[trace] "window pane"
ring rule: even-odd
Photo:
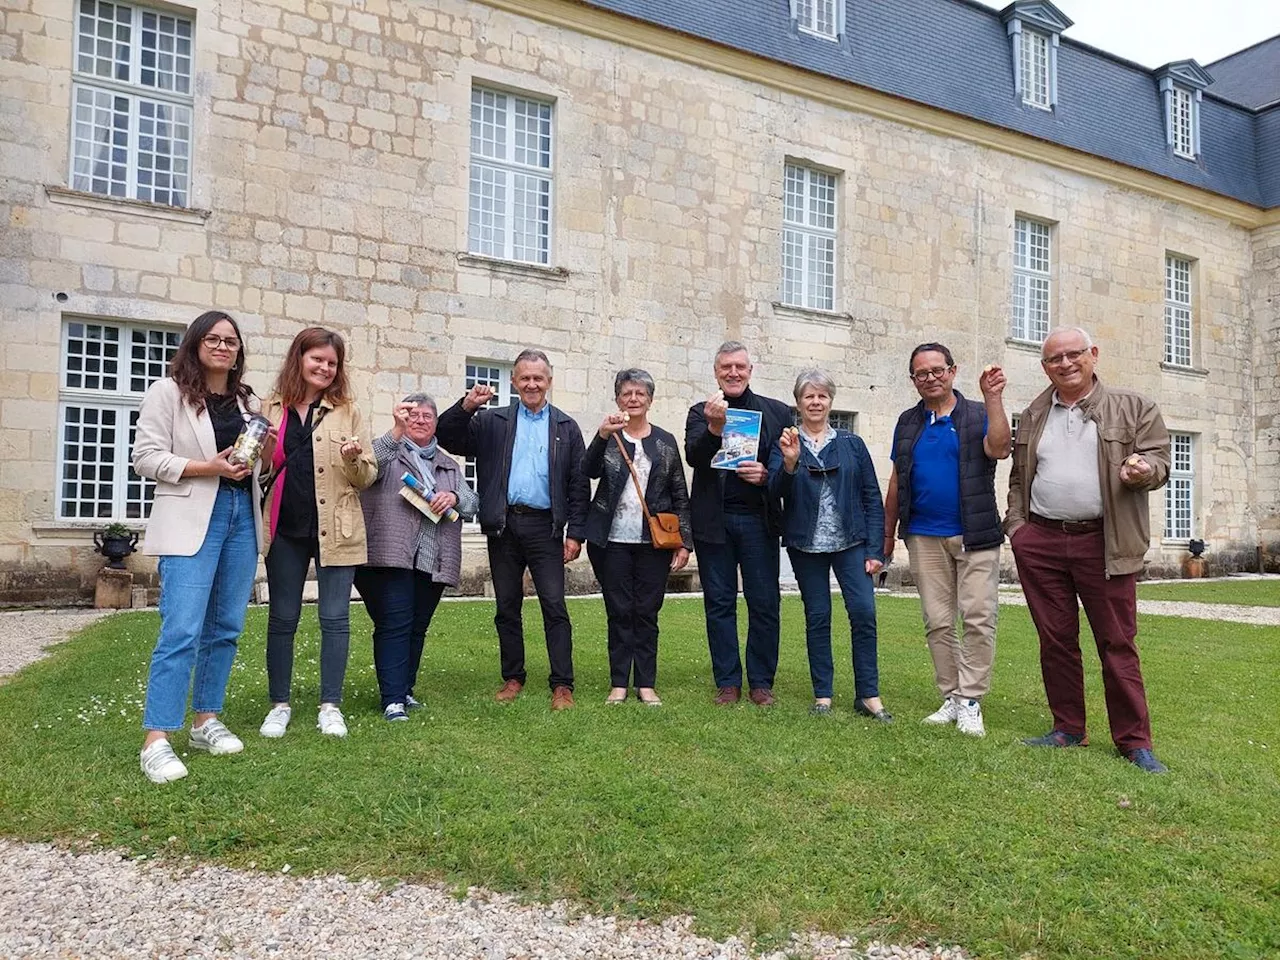
[[[136,438],[136,426],[139,410],[130,410],[128,417],[128,448],[125,460],[130,464],[126,469],[127,476],[126,484],[125,518],[132,520],[142,520],[148,518],[154,498],[155,483],[152,479],[141,477],[134,472],[131,465],[133,448]]]
[[[60,492],[60,517],[64,519],[104,519],[113,517],[118,410],[107,407],[65,404],[63,410],[62,460]]]
[[[472,94],[471,125],[471,155],[502,160],[506,160],[507,96],[493,91],[474,88]]]
[[[116,392],[119,385],[118,371],[120,328],[101,324],[73,322],[67,324],[64,353],[66,358],[65,388]]]
[[[1172,99],[1173,115],[1172,119],[1173,131],[1173,144],[1176,153],[1189,157],[1194,156],[1193,124],[1193,98],[1189,91],[1174,87]]]
[[[811,235],[808,238],[808,256],[807,265],[809,284],[807,305],[812,308],[829,310],[833,308],[834,292],[834,266],[835,238]]]
[[[784,171],[784,210],[783,215],[786,222],[802,225],[805,223],[805,169],[791,164],[786,164]]]
[[[116,197],[128,197],[128,148],[130,103],[128,97],[84,86],[76,86],[75,93],[73,144],[75,166],[72,185],[75,189]]]
[[[144,393],[153,383],[167,375],[168,367],[180,344],[181,334],[175,330],[145,330],[135,329],[131,332],[130,375],[129,390],[135,393]]]
[[[517,260],[547,264],[549,256],[550,180],[518,173],[513,175],[513,227],[514,231],[512,257]]]
[[[794,230],[784,230],[782,260],[783,290],[782,299],[784,303],[796,306],[804,306],[804,234]]]
[[[514,162],[549,169],[551,164],[551,105],[520,98],[514,98],[513,106],[514,120]]]
[[[155,101],[138,99],[137,199],[174,206],[185,206],[187,194],[191,135],[191,112],[189,108]]]
[[[78,72],[130,83],[130,49],[133,14],[133,8],[100,0],[81,0],[77,25],[78,36],[76,68]]]
[[[473,253],[497,257],[505,256],[504,246],[506,195],[506,177],[502,171],[473,163],[470,176],[469,203],[469,250]]]
[[[1023,97],[1025,101],[1040,106],[1049,106],[1049,50],[1048,37],[1035,31],[1025,30],[1022,32],[1021,49],[1021,70]]]
[[[138,82],[144,86],[181,93],[190,93],[191,57],[190,22],[177,17],[145,11],[142,16],[142,28],[139,42],[141,67]]]

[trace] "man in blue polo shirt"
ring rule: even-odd
[[[908,547],[910,570],[920,595],[928,644],[935,668],[935,679],[944,703],[923,722],[938,725],[954,723],[961,732],[980,737],[986,733],[980,703],[990,686],[998,608],[999,559],[1003,536],[994,488],[995,462],[1011,455],[1011,431],[1001,398],[1007,380],[999,367],[987,366],[978,381],[984,402],[969,401],[953,388],[957,370],[951,352],[940,343],[924,343],[914,349],[909,361],[909,375],[922,401],[900,416],[893,438],[893,465],[886,496],[885,557],[892,557],[898,527]],[[962,639],[956,638],[957,613],[963,622]]]

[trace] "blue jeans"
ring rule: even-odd
[[[159,607],[161,618],[160,633],[151,659],[143,720],[144,729],[170,731],[182,729],[189,691],[194,712],[220,713],[256,573],[258,551],[250,491],[223,485],[217,494],[204,541],[194,556],[162,556],[158,563],[161,585]]]
[[[271,543],[265,562],[270,598],[266,650],[269,696],[272,703],[288,703],[290,699],[295,637],[302,610],[302,596],[308,568],[314,557],[318,592],[318,616],[321,632],[320,677],[320,703],[340,704],[348,659],[350,633],[349,603],[356,567],[351,565],[321,566],[318,540],[277,536]]]
[[[406,702],[406,697],[414,692],[428,628],[445,588],[445,583],[433,581],[430,575],[413,569],[373,566],[362,566],[355,573],[355,583],[373,623],[373,653],[382,706]]]
[[[738,572],[741,568],[743,592],[747,603],[748,627],[745,656],[748,683],[751,689],[772,688],[778,663],[780,604],[779,579],[779,539],[769,533],[765,517],[753,514],[724,513],[726,542],[717,544],[699,540],[695,542],[699,574],[703,586],[705,618],[714,679],[717,687],[742,687],[742,666],[739,656],[737,622]]]
[[[788,551],[800,590],[805,611],[807,649],[815,698],[831,698],[833,690],[833,665],[831,645],[831,604],[830,574],[834,569],[851,626],[852,655],[856,698],[879,697],[878,683],[876,611],[872,578],[865,571],[866,552],[862,544],[842,551],[833,553],[806,553],[790,547]]]

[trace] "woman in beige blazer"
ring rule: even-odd
[[[189,694],[194,715],[189,746],[216,755],[238,753],[244,744],[218,720],[252,588],[261,546],[253,471],[227,458],[247,414],[259,406],[250,387],[242,382],[246,353],[237,323],[227,314],[213,310],[198,317],[188,328],[170,367],[170,375],[150,387],[139,410],[132,464],[136,474],[157,481],[146,532],[143,554],[159,556],[161,627],[150,665],[143,724],[147,731],[140,759],[143,772],[156,784],[183,778],[189,772],[168,743],[168,733],[182,728]]]
[[[272,479],[264,518],[266,567],[270,597],[267,643],[267,673],[272,706],[259,731],[265,737],[283,737],[291,717],[290,702],[294,639],[301,613],[302,591],[309,565],[315,561],[321,634],[319,727],[322,734],[341,737],[348,733],[340,705],[349,647],[349,601],[356,567],[367,562],[366,535],[359,494],[377,479],[377,464],[361,443],[364,428],[358,408],[350,399],[343,339],[335,332],[314,326],[301,331],[290,346],[265,412],[277,435],[272,458]]]

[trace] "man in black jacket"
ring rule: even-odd
[[[685,458],[694,470],[690,501],[694,542],[704,594],[704,610],[718,705],[728,705],[741,699],[742,667],[738,652],[737,607],[739,568],[748,611],[748,630],[745,659],[751,701],[762,707],[774,703],[771,690],[777,665],[779,642],[779,539],[781,531],[781,505],[766,491],[768,454],[784,428],[794,423],[791,407],[779,401],[757,395],[748,388],[753,368],[746,346],[730,340],[718,348],[713,365],[719,393],[689,409],[685,434]],[[761,433],[757,459],[732,471],[712,468],[712,459],[719,450],[729,408],[760,411]]]
[[[564,565],[578,557],[584,537],[590,486],[581,466],[585,447],[581,431],[573,419],[547,401],[553,370],[544,352],[527,348],[516,358],[511,381],[520,399],[507,406],[484,409],[493,397],[493,389],[479,383],[439,418],[437,433],[440,443],[454,454],[475,457],[482,532],[486,535],[497,609],[494,622],[499,636],[503,684],[495,696],[500,703],[515,700],[526,681],[522,611],[524,570],[529,569],[542,610],[549,661],[553,711],[573,707],[572,629],[565,601]]]
[[[984,401],[969,400],[953,388],[957,370],[950,349],[936,342],[918,345],[909,359],[909,376],[922,400],[900,416],[893,438],[894,466],[887,485],[884,554],[892,556],[899,526],[909,552],[910,569],[920,595],[927,639],[943,704],[923,722],[934,725],[954,724],[961,733],[980,737],[986,734],[980,702],[990,688],[997,622],[999,565],[1003,537],[994,484],[996,462],[1011,455],[1011,431],[1001,397],[1007,381],[999,366],[987,366],[978,380]],[[962,638],[957,640],[956,615],[964,622]]]

